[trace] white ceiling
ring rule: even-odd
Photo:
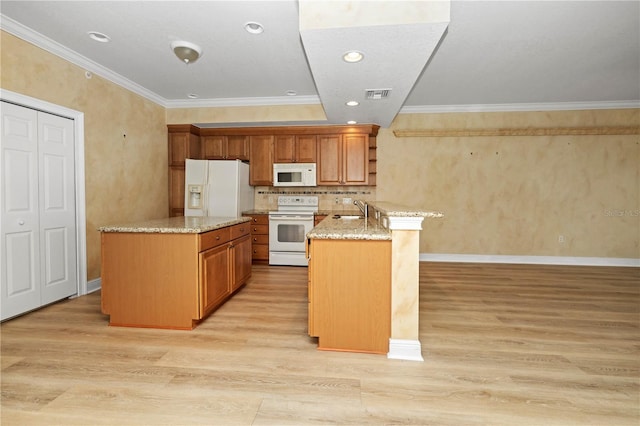
[[[360,40],[368,40],[371,55],[365,57],[377,72],[362,70],[352,76],[333,63],[327,64],[322,55],[346,43],[339,31],[324,41],[302,43],[299,25],[299,5],[296,0],[264,1],[21,1],[1,0],[1,28],[53,52],[101,76],[110,79],[166,107],[304,104],[322,102],[330,123],[343,123],[354,115],[359,122],[373,122],[387,127],[398,111],[408,112],[640,107],[640,1],[451,1],[448,29],[446,23],[398,33],[400,25],[385,31],[371,27],[360,30]],[[394,89],[387,101],[364,101],[353,110],[344,110],[345,97],[364,96],[362,85],[381,85]],[[204,53],[196,63],[186,66],[174,56],[169,46],[173,40],[186,40],[202,46]],[[247,33],[242,27],[247,21],[259,21],[266,30],[258,36]],[[111,36],[111,43],[98,43],[87,37],[87,31],[98,31]],[[374,9],[380,1],[360,2]],[[198,99],[188,99],[190,93],[198,94]],[[327,8],[337,3],[325,1]],[[297,96],[285,95],[292,89]]]

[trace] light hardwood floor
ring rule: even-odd
[[[148,425],[166,424],[249,425],[365,424],[520,425],[638,425],[640,421],[640,268],[423,263],[420,270],[420,334],[425,362],[389,360],[379,355],[317,351],[315,341],[307,336],[306,268],[254,266],[253,277],[245,288],[193,331],[181,331],[109,327],[100,310],[99,293],[59,303],[1,324],[2,386],[1,425],[73,424]]]

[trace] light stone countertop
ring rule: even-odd
[[[268,214],[270,210],[268,209],[254,209],[250,210],[247,210],[242,212],[243,215],[264,215]]]
[[[369,209],[369,218],[366,223],[364,218],[358,219],[336,219],[333,215],[341,213],[335,211],[322,221],[307,234],[307,237],[313,239],[350,239],[373,240],[391,240],[391,232],[375,219],[375,214]],[[436,218],[444,217],[444,214],[440,212],[417,210],[409,207],[382,201],[372,201],[367,204],[380,213],[382,217],[413,217]],[[357,210],[342,213],[359,215],[361,211]]]
[[[354,219],[338,219],[333,216],[329,216],[307,233],[307,238],[314,239],[334,239],[357,240],[391,240],[391,234],[389,230],[380,225],[371,217],[366,223],[364,218]]]
[[[442,212],[432,211],[417,210],[413,208],[389,202],[381,201],[373,201],[368,203],[369,206],[380,212],[383,216],[396,217],[414,217],[437,218],[445,217]]]
[[[127,224],[104,226],[97,229],[101,232],[136,233],[202,233],[250,221],[250,218],[244,217],[191,216],[181,217],[172,217],[150,220]]]

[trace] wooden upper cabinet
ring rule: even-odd
[[[249,146],[249,136],[227,136],[227,159],[237,159],[241,160],[248,161],[250,157]]]
[[[250,137],[250,180],[250,185],[256,186],[260,185],[265,186],[269,186],[273,185],[274,142],[274,136],[270,135],[257,135]]]
[[[369,144],[368,135],[360,134],[344,134],[342,135],[324,135],[318,137],[317,150],[317,185],[368,185],[368,166]]]
[[[200,140],[199,136],[193,133],[188,129],[192,126],[169,126],[168,141],[169,139],[169,147],[168,151],[169,157],[168,161],[170,166],[180,166],[184,167],[186,158],[195,159],[200,159]]]
[[[244,136],[207,135],[201,137],[202,141],[202,157],[209,160],[222,159],[228,159],[232,160],[236,159],[248,161],[249,159],[249,136]]]
[[[342,182],[342,139],[341,135],[323,135],[318,137],[317,146],[317,185],[340,185]]]
[[[304,163],[316,163],[316,141],[317,139],[315,135],[276,135],[274,145],[274,163],[293,163],[297,162]]]
[[[356,135],[342,135],[343,151],[343,170],[342,174],[343,184],[348,185],[366,185],[368,182],[368,169],[369,143],[367,135],[358,134]]]
[[[169,216],[180,216],[184,215],[184,197],[185,175],[185,159],[201,159],[201,147],[200,138],[197,133],[198,129],[190,125],[168,125],[168,141],[169,189]]]
[[[202,141],[203,159],[224,159],[226,152],[226,146],[225,136],[201,136]]]

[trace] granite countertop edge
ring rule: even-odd
[[[381,201],[374,201],[369,203],[369,206],[380,212],[383,216],[394,217],[414,217],[437,218],[445,217],[442,212],[421,210],[389,202]]]
[[[349,240],[391,240],[391,234],[389,230],[380,225],[374,220],[370,218],[366,223],[364,218],[358,219],[340,219],[329,216],[306,234],[307,238],[312,239]]]
[[[249,222],[251,218],[245,217],[204,217],[190,216],[184,217],[183,216],[150,220],[127,224],[102,226],[98,228],[98,231],[108,233],[148,233],[171,234],[194,234],[203,233],[242,223]]]

